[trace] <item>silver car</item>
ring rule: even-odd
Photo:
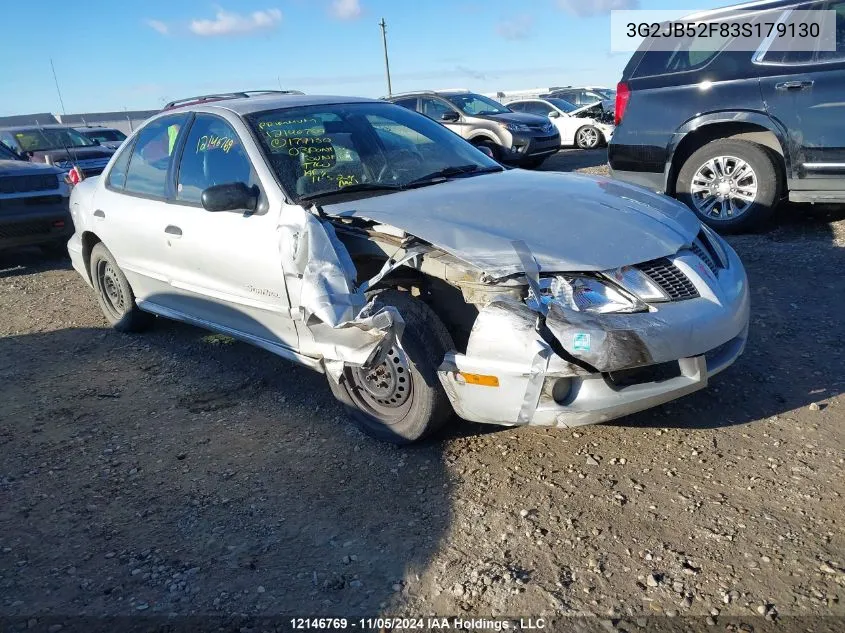
[[[141,330],[155,315],[185,321],[241,339],[326,374],[332,390],[363,430],[379,438],[404,444],[427,436],[456,414],[465,419],[492,424],[570,427],[601,422],[660,404],[705,387],[710,377],[732,364],[744,349],[750,317],[747,277],[735,252],[682,204],[641,188],[598,177],[504,169],[476,148],[427,117],[384,101],[303,95],[238,98],[168,110],[151,119],[126,141],[100,177],[87,179],[73,189],[71,207],[76,231],[68,245],[74,266],[94,291],[107,320],[120,330]]]

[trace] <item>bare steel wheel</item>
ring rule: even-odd
[[[578,129],[575,136],[577,146],[582,149],[592,149],[598,147],[601,137],[601,135],[598,129],[592,126],[585,126]]]
[[[446,353],[454,348],[454,343],[442,322],[427,304],[405,292],[386,288],[374,296],[375,307],[392,306],[398,310],[404,322],[404,328],[383,362],[377,366],[364,368],[346,365],[338,382],[329,377],[329,383],[335,396],[343,402],[351,419],[364,432],[376,438],[398,444],[406,444],[423,439],[441,427],[453,414],[450,402],[441,384],[437,373]]]
[[[98,243],[93,248],[90,255],[89,264],[90,277],[101,309],[105,317],[115,329],[126,332],[139,331],[146,328],[152,320],[152,316],[141,311],[136,304],[134,294],[130,285],[113,256],[102,243]]]
[[[687,157],[679,170],[675,187],[677,197],[693,210],[703,222],[721,232],[739,232],[759,225],[771,215],[780,197],[782,179],[776,166],[773,154],[760,145],[746,141],[730,139],[719,139],[705,144]]]
[[[115,268],[109,261],[103,259],[97,262],[97,283],[101,291],[102,302],[104,309],[108,311],[112,317],[116,320],[122,317],[125,311],[126,299],[121,289]]]
[[[397,345],[389,350],[386,360],[376,367],[370,369],[358,367],[347,368],[347,378],[350,382],[350,394],[360,408],[371,411],[386,421],[403,416],[408,410],[413,394],[413,382],[409,368],[407,354]]]
[[[693,203],[702,215],[719,219],[727,219],[738,217],[750,208],[757,196],[757,176],[749,164],[742,159],[734,156],[717,156],[707,161],[699,167],[692,179],[691,194]]]

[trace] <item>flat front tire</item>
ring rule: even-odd
[[[340,383],[328,378],[334,393],[343,402],[352,421],[365,433],[377,439],[398,444],[407,444],[424,439],[443,426],[453,414],[451,405],[437,375],[437,370],[446,352],[454,348],[452,339],[442,322],[428,305],[404,292],[386,289],[375,296],[376,306],[393,306],[399,311],[405,323],[402,335],[379,366],[368,368],[345,366]]]
[[[676,183],[676,195],[699,216],[701,220],[719,232],[730,233],[745,231],[760,225],[773,213],[780,196],[780,182],[777,170],[772,158],[765,148],[755,143],[728,139],[720,139],[706,144],[691,155],[680,169]]]
[[[89,269],[92,282],[101,310],[108,321],[116,330],[126,332],[136,332],[142,330],[150,326],[153,316],[140,310],[136,304],[134,294],[125,276],[111,253],[102,243],[98,243],[92,249],[89,262]]]

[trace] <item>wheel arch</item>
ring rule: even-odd
[[[498,145],[503,145],[502,140],[498,138],[492,133],[487,131],[481,130],[472,133],[466,140],[475,145],[476,145],[480,142],[485,141],[490,141]]]
[[[461,289],[441,278],[407,266],[399,266],[387,274],[373,289],[389,288],[409,293],[422,299],[442,321],[460,352],[465,352],[471,330],[478,315],[478,306],[465,300]],[[360,279],[372,278],[386,262],[385,257],[352,257]]]
[[[82,255],[86,273],[88,277],[89,282],[94,281],[91,279],[90,266],[90,261],[91,253],[96,244],[103,242],[93,231],[84,231],[81,236],[82,251]]]
[[[673,196],[676,192],[677,177],[685,161],[697,150],[712,141],[720,139],[730,139],[750,142],[763,146],[772,154],[782,185],[786,183],[791,166],[786,133],[769,117],[761,113],[753,112],[721,112],[698,116],[682,125],[674,135],[667,152],[668,156],[664,177],[666,193]]]

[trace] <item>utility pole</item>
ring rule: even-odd
[[[379,24],[382,32],[384,53],[386,74],[388,91],[388,97],[392,97],[392,91],[390,71],[389,64],[387,44],[386,35],[386,23],[383,17]]]
[[[56,86],[59,99],[62,110],[62,114],[65,116],[66,112],[62,97],[57,78],[52,58],[50,58],[50,62],[55,84]]]

